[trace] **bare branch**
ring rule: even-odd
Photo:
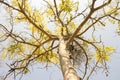
[[[95,11],[100,9],[104,7],[109,4],[111,4],[109,3],[113,0],[108,0],[107,2],[93,9],[95,10]]]
[[[115,20],[120,21],[120,19],[118,18],[116,18],[111,15],[108,16]]]

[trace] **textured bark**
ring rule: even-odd
[[[64,76],[64,80],[82,80],[77,74],[77,73],[74,68],[70,60],[70,55],[67,49],[64,39],[61,38],[60,40],[59,49],[59,56],[61,68],[63,76]]]

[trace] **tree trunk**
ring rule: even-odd
[[[66,46],[65,41],[62,37],[60,40],[59,47],[59,58],[62,72],[64,79],[65,80],[82,80],[77,74],[77,73],[74,68],[72,64],[70,59],[70,55],[68,51]]]

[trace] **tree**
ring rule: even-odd
[[[6,41],[8,41],[7,47],[6,47],[1,50],[2,54],[1,56],[4,58],[8,58],[13,60],[14,61],[10,64],[6,64],[8,65],[10,69],[8,73],[5,77],[4,79],[6,79],[10,74],[15,73],[13,76],[15,77],[19,74],[25,74],[29,72],[29,66],[34,64],[32,63],[46,63],[47,65],[52,64],[60,65],[61,67],[61,71],[65,80],[82,80],[86,79],[89,80],[90,77],[95,70],[96,72],[96,68],[102,68],[106,73],[107,75],[107,61],[109,61],[111,53],[116,49],[113,46],[105,45],[102,42],[101,37],[97,38],[99,37],[94,36],[96,28],[99,29],[98,27],[106,26],[106,22],[111,22],[109,23],[114,24],[118,22],[118,32],[120,29],[120,18],[119,20],[120,12],[120,1],[118,0],[101,0],[99,3],[99,0],[84,0],[88,2],[87,6],[81,7],[82,1],[76,0],[77,1],[69,0],[41,0],[42,4],[37,7],[32,6],[31,2],[34,0],[0,0],[0,6],[6,11],[9,16],[8,19],[9,23],[4,24],[0,22],[0,28],[1,32],[0,37],[0,42],[2,43]],[[87,31],[91,31],[91,37],[89,38],[86,37],[86,32],[89,32]],[[82,71],[80,77],[77,73],[78,69]],[[22,30],[16,30],[17,25],[18,26],[22,27]],[[95,65],[93,64],[91,63],[95,63]]]

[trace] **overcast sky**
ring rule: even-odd
[[[114,25],[107,23],[106,27],[104,27],[99,30],[97,30],[97,35],[101,35],[102,36],[102,40],[104,43],[105,44],[110,46],[114,46],[116,49],[116,50],[112,56],[111,55],[111,59],[108,63],[109,67],[109,72],[110,72],[108,77],[104,76],[106,75],[100,71],[97,72],[99,73],[94,74],[91,80],[119,80],[120,78],[120,68],[119,70],[120,66],[120,37],[117,35],[115,29],[116,31],[116,28],[117,24],[112,24]],[[41,65],[36,65],[32,68],[30,73],[23,77],[23,80],[63,80],[62,75],[59,68],[55,66],[52,66],[48,68],[49,69],[43,68],[41,70]],[[4,23],[5,25],[6,21],[4,17],[7,15],[4,15],[4,10],[3,12],[2,8],[0,8],[0,23]],[[0,65],[0,73],[1,77],[5,72],[6,74],[7,69],[6,69],[5,65]],[[38,2],[34,4],[38,5],[40,4],[37,4]],[[82,3],[85,4],[87,3]],[[10,80],[9,78],[8,80]]]

